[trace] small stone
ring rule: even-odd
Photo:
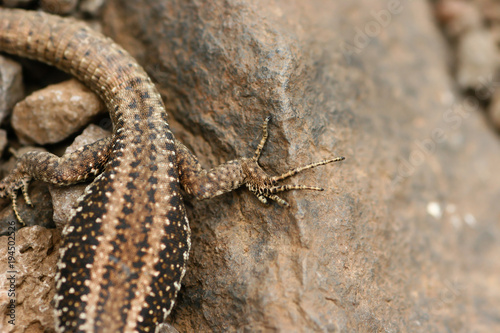
[[[98,114],[105,111],[105,107],[100,98],[83,85],[78,80],[70,80],[57,84],[51,85],[32,94],[15,106],[11,122],[21,142],[28,143],[46,144],[59,142],[77,131],[92,120]]]
[[[179,333],[175,327],[167,323],[163,323],[159,325],[158,326],[158,333]]]
[[[468,30],[476,30],[482,27],[483,18],[476,3],[472,3],[461,0],[442,0],[436,6],[436,15],[438,19],[444,26],[445,31],[452,37],[458,36]]]
[[[78,4],[78,0],[41,0],[40,2],[40,6],[44,11],[55,14],[62,15],[66,15],[74,11],[76,7]]]
[[[492,34],[486,30],[473,30],[464,34],[460,40],[457,51],[458,55],[457,81],[463,89],[472,88],[479,88],[483,82],[495,72],[499,63],[499,58],[498,49]]]
[[[95,17],[99,14],[104,4],[104,0],[82,0],[80,6],[80,10],[87,14],[88,14]]]
[[[22,67],[16,62],[7,58],[0,56],[0,123],[9,114],[16,103],[24,97],[24,88],[22,80]]]
[[[50,185],[49,188],[52,198],[54,211],[53,218],[54,222],[59,229],[65,226],[68,222],[71,216],[71,210],[74,208],[78,198],[82,195],[84,190],[88,185],[89,182],[70,186],[62,186]],[[74,142],[66,149],[65,154],[71,153],[84,146],[111,135],[111,133],[95,125],[89,125],[82,133],[82,134],[75,138]]]

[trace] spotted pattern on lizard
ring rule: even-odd
[[[146,73],[127,52],[108,38],[94,31],[83,23],[43,13],[0,8],[0,51],[38,60],[55,66],[75,76],[100,96],[108,108],[113,124],[113,136],[83,147],[79,151],[60,157],[45,152],[30,152],[20,157],[14,170],[0,182],[0,196],[11,198],[16,216],[21,220],[17,210],[16,199],[19,188],[29,203],[28,188],[29,180],[36,179],[59,185],[67,185],[86,180],[98,175],[86,189],[64,230],[57,275],[55,303],[57,331],[88,332],[154,332],[171,311],[185,273],[190,247],[190,231],[180,190],[182,186],[187,193],[199,199],[211,198],[244,185],[266,204],[269,198],[283,205],[289,205],[276,194],[288,190],[301,189],[322,190],[322,188],[298,185],[278,185],[278,182],[303,170],[344,159],[334,158],[292,170],[280,176],[270,177],[258,166],[258,159],[267,138],[267,118],[263,126],[263,137],[253,157],[234,160],[207,171],[202,169],[195,156],[171,134],[161,96]]]

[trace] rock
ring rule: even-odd
[[[49,187],[53,202],[53,206],[54,212],[53,219],[58,228],[62,228],[66,224],[67,224],[70,218],[71,210],[76,204],[78,199],[83,193],[89,182],[70,186],[62,186],[50,185]],[[82,133],[82,134],[75,138],[74,142],[66,149],[65,154],[67,154],[75,151],[79,148],[105,137],[111,135],[111,133],[95,125],[89,125]]]
[[[98,16],[101,11],[104,4],[105,0],[82,0],[80,6],[80,10],[89,15],[94,17]]]
[[[499,51],[493,35],[488,30],[472,30],[467,32],[460,38],[457,50],[458,63],[457,72],[457,80],[460,86],[465,89],[469,88],[473,89],[481,87],[483,81],[492,76],[496,71],[499,64]]]
[[[482,16],[477,2],[469,2],[462,0],[441,0],[436,5],[436,14],[438,19],[444,26],[445,30],[449,36],[457,37],[463,34],[465,31],[476,30],[483,28],[483,16]]]
[[[55,14],[62,15],[66,15],[72,12],[76,9],[77,6],[79,1],[77,0],[41,0],[40,3],[40,8],[44,11]]]
[[[24,88],[22,80],[22,67],[16,62],[0,55],[0,122],[4,120],[6,116],[10,114],[15,104],[24,97]]]
[[[500,4],[498,1],[494,0],[484,0],[482,1],[475,1],[475,6],[479,6],[482,15],[487,22],[496,24],[500,23]]]
[[[165,98],[176,136],[192,148],[206,167],[240,156],[251,156],[258,139],[260,122],[271,113],[270,139],[264,150],[262,163],[273,175],[298,165],[334,155],[346,155],[346,161],[307,172],[289,182],[325,186],[326,192],[294,192],[283,195],[293,207],[264,206],[243,189],[206,202],[187,202],[193,237],[190,261],[180,298],[169,321],[181,332],[224,331],[370,331],[496,331],[500,327],[492,318],[498,318],[500,303],[498,226],[500,179],[496,176],[500,158],[498,140],[469,106],[475,102],[454,97],[444,45],[425,2],[349,1],[270,2],[258,1],[110,1],[104,11],[104,30],[125,47],[151,72]],[[444,213],[437,219],[425,207],[439,206]],[[484,47],[475,47],[472,52],[490,52],[491,43]],[[484,63],[492,64],[492,52]]]
[[[54,294],[54,279],[56,272],[56,265],[59,255],[58,251],[60,236],[56,229],[48,229],[38,226],[21,228],[15,235],[15,242],[12,236],[0,236],[0,247],[5,250],[0,251],[0,270],[1,274],[0,291],[0,312],[5,315],[0,316],[0,332],[53,332],[54,321],[52,301]],[[11,325],[8,321],[10,317],[6,315],[11,298],[16,301],[15,316],[15,325]],[[13,254],[8,252],[9,240],[14,244],[15,250]],[[9,297],[8,292],[15,285],[15,297]],[[8,258],[9,254],[13,257],[14,263]],[[45,331],[42,327],[51,327]]]
[[[17,104],[14,110],[11,123],[21,141],[26,143],[30,143],[34,142],[38,144],[56,143],[66,138],[87,124],[100,113],[105,112],[105,107],[100,99],[77,80],[73,79],[62,83],[53,85],[35,92],[21,102]]]

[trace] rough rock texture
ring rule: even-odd
[[[452,53],[454,59],[450,63],[456,63],[450,66],[456,73],[457,82],[464,91],[473,90],[474,98],[478,99],[483,107],[490,105],[488,109],[492,125],[500,131],[500,123],[498,119],[498,98],[493,96],[499,95],[500,53],[500,2],[493,0],[474,0],[470,1],[460,0],[439,0],[434,3],[435,14],[450,42],[455,49]]]
[[[15,104],[24,97],[24,87],[22,81],[22,69],[20,65],[14,61],[0,55],[0,123],[11,111]]]
[[[97,115],[105,111],[104,105],[100,99],[80,82],[74,79],[57,84],[51,85],[35,92],[16,105],[13,112],[11,123],[21,141],[31,143],[43,144],[60,142],[84,126]]]
[[[27,332],[31,333],[40,332],[54,333],[54,321],[52,301],[54,294],[54,279],[56,272],[56,264],[58,257],[58,249],[60,241],[60,234],[54,229],[49,229],[39,226],[21,228],[15,235],[15,247],[14,258],[16,262],[11,267],[8,263],[7,251],[8,241],[8,236],[0,237],[0,244],[2,251],[0,251],[0,314],[0,332],[6,333],[15,332]],[[7,291],[11,290],[10,281],[15,281],[16,305],[15,325],[8,324],[10,317],[5,315],[10,298]],[[7,280],[14,275],[15,279]],[[18,272],[13,274],[12,270]]]
[[[496,258],[500,250],[498,217],[500,145],[498,138],[488,130],[480,113],[470,110],[476,100],[457,97],[449,76],[446,46],[432,20],[430,9],[425,2],[353,1],[347,2],[317,1],[214,1],[209,3],[179,1],[110,1],[103,29],[137,56],[159,83],[168,105],[176,135],[194,149],[206,167],[253,151],[262,118],[272,113],[271,134],[261,163],[275,172],[324,157],[342,154],[348,158],[341,165],[327,166],[297,177],[293,183],[321,184],[328,190],[322,193],[295,192],[286,195],[293,208],[265,207],[243,190],[206,202],[191,202],[189,207],[193,236],[191,262],[172,321],[180,332],[213,331],[323,331],[488,332],[500,328],[500,266]]]
[[[481,114],[475,110],[482,98],[475,95],[463,98],[453,88],[446,45],[434,23],[429,5],[425,2],[349,1],[268,1],[112,0],[103,11],[105,31],[136,55],[158,82],[167,104],[176,136],[193,149],[206,167],[237,157],[251,155],[258,141],[262,119],[271,113],[270,136],[261,161],[270,172],[278,173],[298,165],[336,155],[346,155],[346,161],[309,171],[289,182],[325,186],[325,192],[293,192],[283,195],[291,204],[290,210],[274,205],[267,207],[243,189],[206,202],[187,201],[193,236],[190,265],[174,312],[169,321],[181,332],[492,332],[500,330],[500,264],[497,259],[500,248],[500,176],[500,138],[491,132]],[[41,330],[50,331],[51,313],[39,320]],[[19,307],[18,318],[34,318],[33,314]],[[29,301],[38,306],[45,296]],[[40,261],[48,254],[38,251]],[[56,260],[53,251],[46,260]],[[24,287],[34,288],[35,282]]]

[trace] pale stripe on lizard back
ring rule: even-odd
[[[166,115],[160,95],[145,72],[127,52],[112,41],[77,21],[37,12],[0,9],[0,50],[49,63],[73,75],[86,84],[101,97],[106,104],[114,124],[114,136],[109,145],[105,142],[101,145],[110,149],[110,154],[101,167],[89,165],[87,171],[94,174],[103,169],[103,171],[87,189],[71,221],[65,229],[57,280],[56,310],[58,331],[149,332],[166,317],[171,310],[184,273],[190,245],[190,232],[179,190],[178,172],[176,166],[175,143],[166,120]]]

